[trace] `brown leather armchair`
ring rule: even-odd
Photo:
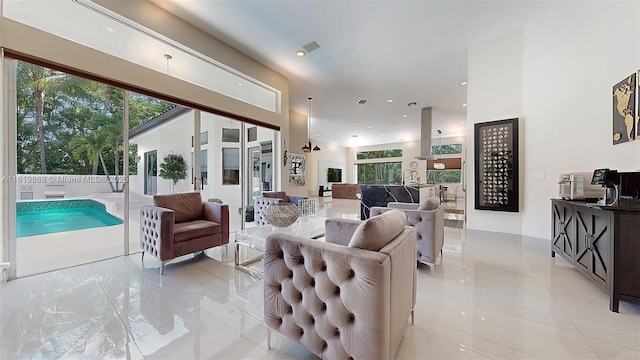
[[[142,206],[140,223],[141,229],[140,243],[142,250],[142,260],[146,252],[162,261],[160,273],[163,274],[165,263],[177,257],[219,246],[229,244],[229,212],[228,205],[208,202],[203,202],[199,192],[185,193],[153,196],[154,206]]]

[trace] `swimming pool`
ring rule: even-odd
[[[101,227],[117,225],[124,223],[123,220],[108,213],[104,204],[90,199],[80,199],[76,200],[28,201],[17,203],[17,237],[22,237]]]

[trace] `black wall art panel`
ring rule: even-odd
[[[475,209],[514,212],[519,212],[519,204],[518,119],[510,119],[474,124],[475,156]]]

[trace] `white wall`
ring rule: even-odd
[[[193,186],[191,183],[191,139],[194,127],[193,120],[193,111],[190,111],[163,125],[129,140],[133,144],[138,144],[138,153],[140,160],[137,165],[137,175],[130,175],[130,191],[140,194],[144,194],[144,154],[150,151],[157,150],[158,166],[163,162],[164,157],[171,153],[182,155],[188,164],[187,179],[178,181],[174,189],[174,193],[193,191]],[[158,194],[167,194],[171,193],[171,181],[158,177]]]
[[[469,49],[468,119],[469,159],[473,159],[473,123],[516,117],[520,117],[520,154],[521,212],[515,214],[473,210],[473,200],[468,203],[468,228],[504,232],[548,239],[550,235],[550,198],[557,197],[557,180],[560,173],[571,171],[592,171],[596,168],[607,167],[624,171],[640,169],[640,141],[612,146],[612,86],[640,68],[640,28],[638,2],[569,2],[560,4],[522,29],[471,45]],[[545,171],[545,180],[531,180],[532,171]],[[469,199],[473,199],[474,191],[473,186],[468,186]],[[469,177],[473,179],[473,167],[470,163]]]
[[[640,2],[581,2],[579,6],[566,5],[527,26],[524,38],[523,105],[526,121],[522,128],[525,138],[525,150],[522,157],[524,165],[524,202],[522,228],[523,234],[541,238],[550,238],[550,205],[549,198],[557,196],[557,182],[559,174],[568,171],[583,171],[590,172],[597,168],[607,167],[624,171],[637,171],[640,167],[640,141],[612,146],[612,86],[640,68],[640,25],[639,16]],[[530,180],[531,171],[545,171],[545,180]]]
[[[334,167],[343,169],[343,182],[348,182],[347,171],[347,153],[346,148],[329,142],[318,141],[318,145],[322,150],[319,152],[312,152],[307,157],[307,184],[306,188],[308,192],[307,196],[318,197],[318,185],[327,185],[326,178],[327,167],[329,163]]]
[[[473,44],[469,47],[467,110],[468,158],[474,160],[474,124],[484,122],[519,117],[521,128],[524,122],[522,118],[522,77],[523,55],[523,30],[515,30],[479,43]],[[475,167],[473,161],[469,161],[467,196],[471,201],[467,201],[467,229],[494,231],[498,229],[502,232],[517,234],[521,234],[521,213],[514,213],[474,210],[475,184],[473,180]]]

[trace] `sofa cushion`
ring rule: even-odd
[[[437,196],[432,196],[420,204],[420,205],[417,210],[433,210],[437,208],[440,204],[440,200]]]
[[[221,233],[221,226],[217,223],[204,220],[197,220],[193,221],[180,223],[175,225],[174,230],[174,242],[181,242],[186,241],[197,238],[214,235],[220,233]]]
[[[373,217],[362,222],[356,229],[348,245],[350,247],[354,247],[374,251],[378,251],[401,233],[404,229],[406,221],[406,215],[400,210],[394,209]]]
[[[199,192],[191,192],[189,193],[184,193],[164,195],[155,195],[153,198],[154,205],[157,206],[173,210],[175,214],[175,222],[178,223],[202,219],[204,218],[203,211],[203,204],[201,196]]]
[[[263,192],[262,195],[263,197],[268,198],[275,198],[282,199],[282,202],[287,203],[289,202],[288,196],[287,196],[286,192],[282,191],[276,191],[272,192]]]

